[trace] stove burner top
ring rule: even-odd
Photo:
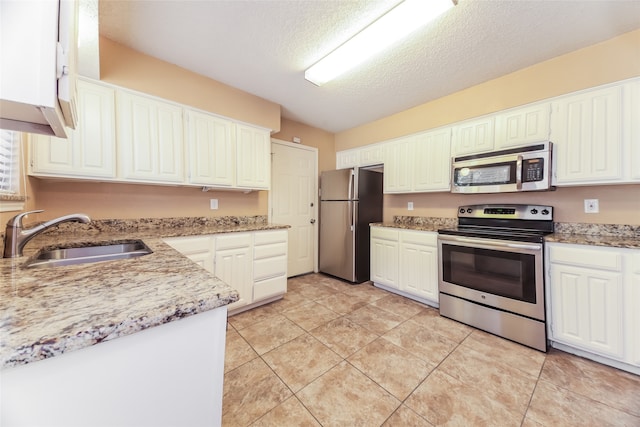
[[[544,241],[544,236],[553,232],[553,207],[537,205],[471,205],[467,206],[460,206],[458,210],[458,228],[437,230],[441,234],[454,235],[481,238],[540,243]]]

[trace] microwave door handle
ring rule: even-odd
[[[522,154],[517,156],[516,167],[516,186],[517,190],[521,190],[522,188],[522,172],[523,158]]]

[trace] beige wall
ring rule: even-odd
[[[101,36],[100,41],[100,66],[101,80],[117,85],[170,100],[227,117],[270,129],[274,132],[280,131],[280,105],[239,90],[177,66],[140,53]]]
[[[640,75],[640,29],[618,37],[532,66],[399,113],[337,134],[334,138],[337,151],[386,140],[420,131],[429,129],[575,91]]]
[[[334,170],[336,165],[336,161],[334,141],[334,134],[317,128],[308,126],[291,120],[282,119],[281,128],[280,132],[272,135],[275,138],[289,142],[293,141],[293,137],[299,137],[301,140],[301,144],[317,148],[318,150],[318,173],[327,170]]]

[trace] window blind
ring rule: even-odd
[[[15,131],[0,129],[0,195],[18,195],[20,191],[20,133]]]

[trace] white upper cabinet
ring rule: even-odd
[[[501,112],[496,115],[495,140],[495,149],[499,150],[512,148],[549,140],[550,134],[550,123],[551,103],[544,103]]]
[[[336,153],[336,169],[347,169],[359,166],[360,164],[360,153],[359,149],[351,149],[340,151]]]
[[[234,185],[235,167],[235,146],[233,138],[234,123],[229,120],[201,112],[186,110],[187,136],[186,141],[188,148],[189,170],[188,183],[197,185],[230,187]]]
[[[236,186],[239,188],[269,190],[270,184],[271,146],[269,130],[252,127],[246,125],[236,124],[236,131],[237,164],[236,173]]]
[[[384,144],[373,144],[366,146],[359,149],[359,166],[367,166],[383,164],[384,162]]]
[[[625,139],[625,145],[629,147],[630,156],[623,156],[625,161],[624,167],[629,171],[629,176],[630,180],[636,182],[640,181],[640,79],[625,86],[623,110],[623,132],[629,137]]]
[[[384,193],[407,193],[412,191],[413,187],[414,145],[414,136],[393,140],[385,146],[385,161],[384,166],[383,189]]]
[[[492,151],[494,147],[495,116],[487,116],[482,118],[468,121],[459,124],[453,127],[452,142],[452,155],[457,156]]]
[[[614,86],[559,98],[553,103],[552,140],[555,144],[556,185],[573,185],[620,182],[623,178],[622,154],[624,146],[623,141],[622,106],[623,86]]]
[[[450,161],[451,131],[450,127],[419,134],[415,139],[413,177],[414,184],[413,189],[416,192],[445,191],[450,191],[450,175],[451,165]]]
[[[81,79],[77,81],[78,95],[78,111],[79,121],[75,130],[68,129],[69,134],[68,139],[32,134],[31,157],[31,175],[44,176],[81,177],[89,179],[112,179],[116,177],[115,156],[116,150],[115,127],[115,93],[112,88],[96,84]]]
[[[121,177],[131,181],[174,183],[184,183],[183,134],[183,111],[180,106],[118,89],[116,96],[118,125],[118,165]]]

